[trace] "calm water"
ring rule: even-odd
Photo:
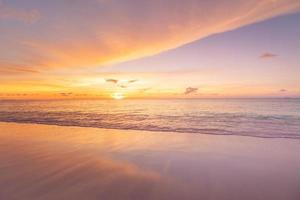
[[[51,124],[67,126],[73,126],[94,127],[118,129],[145,130],[150,131],[200,133],[208,134],[239,135],[262,137],[300,138],[300,99],[202,99],[200,100],[124,100],[120,101],[110,100],[42,101],[0,101],[0,121],[13,122]]]

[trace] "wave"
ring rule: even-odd
[[[68,112],[30,111],[14,112],[4,111],[0,111],[0,121],[7,122],[30,123],[65,126],[91,127],[111,129],[134,130],[163,132],[186,133],[211,134],[214,135],[233,135],[257,137],[270,138],[285,138],[300,139],[300,117],[296,116],[282,115],[262,115],[247,113],[223,113],[203,112],[195,114],[172,115],[131,113],[110,113],[78,112]]]

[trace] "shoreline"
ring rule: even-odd
[[[300,196],[299,188],[300,184],[300,162],[298,158],[300,150],[300,141],[291,139],[285,140],[281,138],[271,139],[230,135],[186,134],[178,134],[141,131],[108,129],[34,124],[6,123],[0,121],[0,198],[9,200],[62,199],[123,199],[203,199],[222,200],[237,199],[252,200],[261,199],[284,200],[298,200]]]
[[[276,136],[266,136],[248,135],[228,134],[205,133],[198,133],[179,131],[170,131],[156,130],[132,129],[112,128],[96,127],[90,126],[68,125],[50,124],[44,123],[22,122],[2,121],[0,121],[0,125],[1,123],[14,124],[20,124],[27,125],[25,124],[32,125],[40,125],[51,126],[64,127],[83,128],[87,128],[105,130],[110,130],[130,132],[134,132],[139,133],[137,132],[148,133],[170,134],[189,134],[202,135],[221,136],[243,137],[257,138],[266,139],[283,139],[300,140],[300,137],[296,137],[280,136],[282,137]]]

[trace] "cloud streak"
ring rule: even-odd
[[[198,88],[193,87],[189,87],[185,89],[184,95],[188,95],[197,93],[198,92]]]
[[[280,89],[279,92],[280,92],[284,93],[288,91],[285,89]]]
[[[116,79],[106,79],[106,82],[116,84],[118,83],[118,80]]]
[[[137,79],[127,80],[124,81],[124,80],[113,79],[112,78],[104,80],[108,83],[118,84],[116,85],[120,88],[124,88],[122,89],[129,87],[129,85],[130,85],[138,81]]]
[[[279,56],[277,55],[272,53],[266,52],[267,53],[262,53],[264,54],[260,55],[260,58],[265,59],[273,58]]]
[[[31,0],[27,2],[32,4],[32,9],[18,9],[1,4],[1,19],[14,19],[32,22],[36,21],[41,13],[44,24],[35,27],[34,32],[20,28],[20,35],[9,31],[15,29],[6,29],[4,36],[0,36],[0,40],[5,38],[5,45],[0,46],[0,59],[9,60],[19,63],[27,63],[28,69],[32,66],[49,70],[60,68],[82,68],[119,62],[151,55],[164,51],[213,34],[229,30],[275,16],[295,11],[300,9],[300,2],[296,0],[280,0],[276,1],[266,0],[252,0],[248,1],[238,0],[223,1],[219,0],[206,1],[192,0],[183,1],[179,0],[164,0],[142,1],[124,0],[102,1],[97,0],[77,1],[72,2],[72,7],[62,1],[53,1],[45,6],[39,7]],[[57,7],[62,8],[57,11]],[[49,14],[55,12],[55,15]],[[10,54],[5,53],[7,50]]]
[[[71,92],[62,92],[58,94],[65,97],[70,96],[74,94]]]

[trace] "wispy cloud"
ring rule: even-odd
[[[70,96],[74,94],[71,92],[63,92],[61,93],[58,94],[65,97]]]
[[[109,78],[111,79],[106,79],[106,82],[110,83],[117,84],[118,87],[123,88],[127,88],[129,85],[134,83],[138,81],[137,79],[127,80],[121,80],[115,79]]]
[[[118,80],[116,79],[106,79],[105,81],[109,83],[112,83],[117,84],[118,82]]]
[[[278,55],[271,53],[267,52],[262,54],[261,53],[260,58],[265,59],[273,58],[278,56]]]
[[[128,88],[130,84],[132,84],[138,81],[137,79],[132,79],[134,80],[130,80],[121,82],[121,84],[117,85],[121,88]]]
[[[199,88],[193,87],[189,87],[185,89],[184,95],[194,94],[197,93],[198,89]]]
[[[117,87],[124,88],[128,88],[128,85],[122,84],[120,84],[116,86],[119,86]]]
[[[23,68],[25,69],[19,68],[14,68],[4,69],[6,68],[2,69],[0,67],[0,75],[23,75],[24,73],[26,74],[31,73],[29,74],[35,73],[33,74],[38,73],[40,72],[30,69]]]
[[[11,76],[15,76],[22,77],[22,76],[27,77],[33,75],[40,75],[41,72],[34,67],[20,64],[11,64],[7,62],[1,61],[0,59],[0,79],[3,77]]]
[[[34,31],[30,31],[26,28],[18,28],[19,34],[10,33],[14,28],[8,29],[6,36],[6,45],[0,47],[0,58],[7,58],[3,52],[18,52],[21,56],[13,58],[20,63],[29,62],[28,66],[36,66],[47,69],[62,68],[96,66],[119,62],[156,54],[213,34],[222,32],[279,15],[295,11],[300,9],[300,0],[275,1],[265,0],[253,0],[249,1],[239,0],[231,0],[225,1],[213,0],[209,1],[185,0],[143,1],[118,0],[110,1],[87,0],[85,1],[73,1],[71,7],[63,1],[51,1],[47,4],[41,6],[41,12],[55,12],[55,15],[43,15],[43,21],[48,23],[35,27]],[[0,19],[7,18],[31,22],[38,20],[40,16],[39,11],[32,9],[22,8],[21,3],[18,8],[2,3],[0,5]],[[34,1],[29,2],[34,6]],[[57,7],[62,8],[57,11]]]
[[[13,97],[22,97],[27,96],[30,94],[24,93],[0,93],[0,96]]]
[[[40,13],[36,10],[32,9],[32,10],[21,9],[13,7],[8,5],[2,0],[0,0],[0,20],[3,19],[11,19],[21,21],[27,23],[33,23],[37,21],[40,17]]]
[[[129,80],[128,82],[129,84],[134,83],[138,81],[137,79],[132,79],[134,80]]]
[[[287,89],[281,89],[278,91],[284,93],[288,91]]]

